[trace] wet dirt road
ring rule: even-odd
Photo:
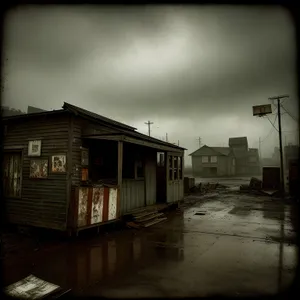
[[[6,284],[19,280],[31,273],[41,278],[67,288],[72,288],[73,294],[112,297],[142,297],[205,296],[213,294],[236,295],[277,294],[279,281],[282,288],[286,287],[292,282],[296,267],[296,247],[293,242],[295,234],[290,221],[289,205],[285,207],[284,231],[286,236],[283,246],[282,264],[279,262],[280,244],[280,227],[281,207],[278,202],[268,198],[238,194],[225,194],[211,199],[206,199],[180,211],[173,212],[168,215],[168,221],[143,230],[121,230],[71,243],[63,243],[45,250],[38,251],[17,259],[7,259],[4,263],[4,277]]]

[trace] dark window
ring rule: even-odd
[[[21,175],[22,171],[21,160],[22,153],[20,152],[13,152],[11,153],[5,153],[4,156],[4,176],[3,180],[4,188],[4,195],[8,197],[20,197],[21,195]]]
[[[174,173],[174,180],[177,180],[178,178],[178,157],[176,156],[173,157],[174,161],[174,169],[173,167]]]
[[[173,156],[169,156],[169,180],[173,180]]]
[[[142,160],[138,160],[136,163],[136,177],[139,178],[143,178],[144,176],[144,164]]]
[[[164,152],[158,152],[157,155],[157,165],[163,167],[165,163],[165,157]]]
[[[181,181],[182,177],[182,157],[178,157],[178,170],[179,178]]]
[[[135,177],[135,168],[134,157],[131,155],[127,155],[123,157],[122,175],[124,179],[134,179]]]

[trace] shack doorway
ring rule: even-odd
[[[157,152],[157,158],[156,187],[156,199],[157,203],[163,203],[167,202],[167,181],[166,162],[166,156],[165,152]]]

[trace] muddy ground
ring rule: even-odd
[[[297,261],[296,232],[292,225],[295,215],[294,205],[283,205],[281,200],[268,197],[236,193],[221,193],[210,198],[193,195],[188,197],[180,209],[169,213],[167,221],[142,230],[128,229],[109,230],[98,235],[86,234],[75,241],[54,241],[38,245],[34,240],[22,242],[27,245],[26,250],[17,247],[4,257],[4,280],[6,285],[32,274],[66,288],[72,288],[73,295],[81,295],[115,297],[170,297],[203,296],[216,294],[229,295],[238,295],[276,294],[279,289],[285,289],[291,285],[295,276]],[[284,237],[281,245],[281,229],[283,225]]]

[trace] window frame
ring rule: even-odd
[[[213,155],[211,156],[210,157],[210,162],[213,163],[218,163],[218,156],[214,155]],[[213,162],[212,158],[216,158],[215,162],[214,160]]]
[[[201,162],[204,163],[209,163],[209,156],[201,156]],[[207,158],[207,161],[204,161],[204,158]]]
[[[23,174],[23,170],[24,152],[24,147],[16,147],[14,148],[7,148],[3,149],[3,157],[5,157],[5,155],[19,154],[20,156],[20,191],[19,196],[15,196],[5,194],[4,183],[2,186],[3,192],[3,196],[4,198],[17,199],[21,199],[22,197],[22,188]],[[3,175],[3,182],[4,180],[4,173]],[[3,165],[2,165],[3,167],[5,166]],[[4,164],[4,161],[3,162]]]
[[[167,173],[168,171],[168,181],[179,181],[183,180],[183,156],[179,155],[177,155],[171,154],[173,155],[168,155],[169,159],[168,160]],[[170,178],[170,171],[172,172],[172,176]],[[170,163],[170,158],[171,160],[171,166]],[[174,175],[177,174],[176,176]],[[179,162],[180,160],[180,164]]]

